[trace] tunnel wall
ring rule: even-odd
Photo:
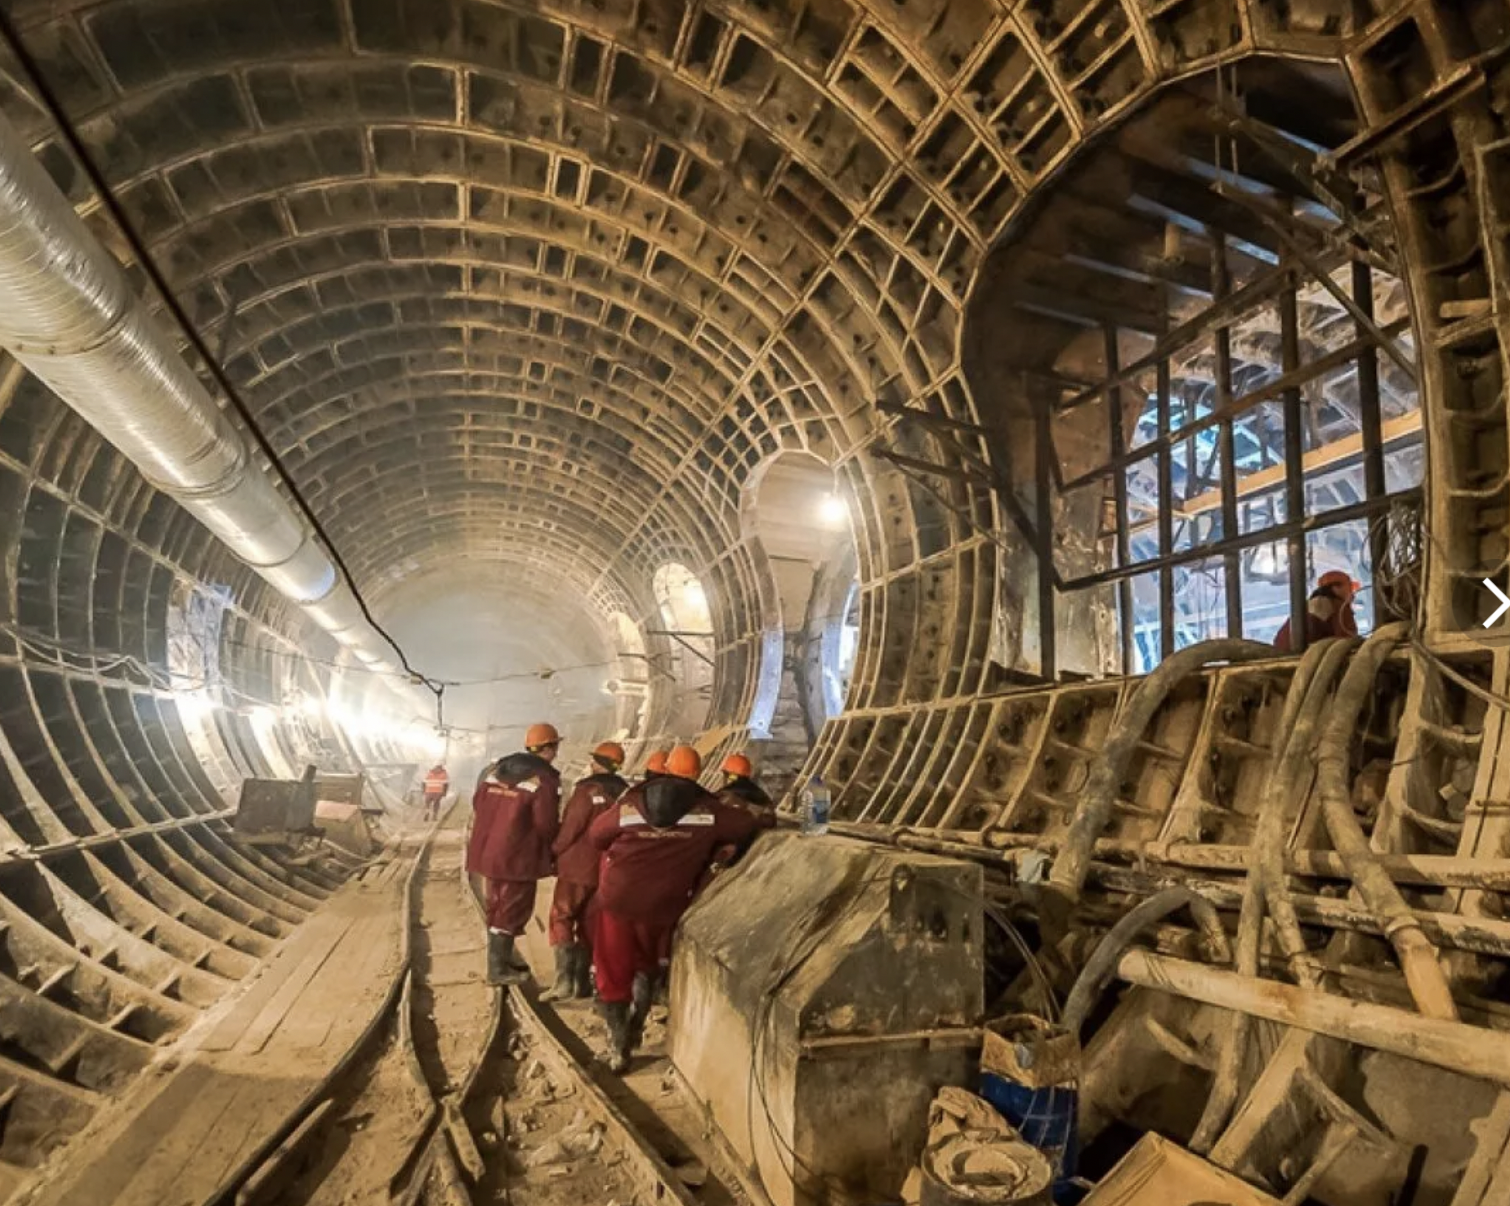
[[[0,1192],[15,1187],[55,1148],[86,1124],[104,1095],[128,1084],[164,1046],[259,963],[338,884],[338,870],[322,865],[293,870],[233,839],[227,817],[242,775],[267,773],[270,754],[295,760],[320,746],[329,769],[353,765],[348,750],[330,734],[313,735],[280,714],[272,725],[254,725],[251,712],[280,708],[287,687],[310,679],[285,656],[297,647],[288,607],[72,414],[7,359],[0,376],[0,640],[0,921],[0,1080],[11,1106],[0,1150]],[[215,686],[170,674],[170,643],[184,638],[174,612],[191,596],[213,600],[217,640],[197,658],[216,667]],[[172,686],[194,688],[192,717],[183,713]]]
[[[1365,131],[1385,129],[1436,81],[1444,107],[1394,133],[1381,169],[1398,230],[1402,268],[1412,296],[1430,460],[1420,621],[1444,650],[1473,651],[1476,626],[1493,604],[1478,580],[1506,578],[1504,350],[1497,317],[1503,283],[1499,149],[1503,131],[1494,106],[1506,85],[1497,59],[1482,59],[1503,42],[1507,17],[1503,4],[1383,4],[1362,9],[1346,3],[1170,5],[1152,20],[1134,7],[1100,6],[1102,21],[1067,25],[1052,3],[1028,3],[990,30],[967,91],[987,110],[1007,96],[1032,98],[1038,132],[1009,156],[1015,185],[1002,214],[1006,222],[1039,194],[1080,149],[1168,81],[1255,53],[1339,61],[1356,91]],[[805,773],[820,771],[844,792],[864,794],[885,776],[910,776],[898,798],[924,793],[940,802],[982,751],[984,701],[1007,684],[993,660],[992,624],[1006,626],[1009,647],[1032,629],[1033,611],[1007,549],[1018,539],[982,485],[940,477],[931,484],[956,510],[941,507],[917,482],[872,456],[852,452],[839,457],[861,500],[862,645],[847,713],[825,726]],[[970,387],[990,388],[990,380],[966,381],[955,364],[938,394],[919,392],[913,404],[946,419],[971,412]],[[936,464],[949,461],[949,446],[922,421],[893,427],[892,447]],[[918,809],[881,800],[865,806],[868,817],[901,819]],[[987,445],[957,431],[950,435],[984,456]],[[1001,148],[972,124],[971,137],[1000,154]],[[842,321],[863,322],[874,318],[858,305]],[[1002,614],[998,597],[1015,601],[1016,614]]]

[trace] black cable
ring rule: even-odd
[[[18,62],[33,90],[136,260],[255,443],[279,477],[348,586],[364,619],[391,646],[406,674],[436,694],[437,724],[443,724],[443,685],[415,670],[398,642],[377,621],[358,588],[352,572],[267,436],[261,431],[252,412],[177,299],[100,168],[95,163],[64,106],[21,37],[8,10],[0,6],[0,35]]]

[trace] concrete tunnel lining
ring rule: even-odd
[[[1142,332],[1170,318],[1165,290],[1202,291],[1210,229],[1224,229],[1241,289],[1265,230],[1157,163],[1137,183],[1157,207],[1113,205],[1121,245],[1067,248],[1051,223],[1087,200],[1074,181],[1110,154],[1139,159],[1130,131],[1159,120],[1172,145],[1193,128],[1173,107],[1215,79],[1281,130],[1287,82],[1313,103],[1290,132],[1380,199],[1371,212],[1398,292],[1376,298],[1418,369],[1422,491],[1376,503],[1392,547],[1421,551],[1390,604],[1414,616],[1421,645],[1386,665],[1359,757],[1382,763],[1372,841],[1393,855],[1495,858],[1502,649],[1480,642],[1485,576],[1504,581],[1503,190],[1499,0],[1401,5],[1280,0],[745,4],[319,1],[242,10],[213,0],[19,0],[8,12],[149,249],[382,614],[407,614],[421,647],[425,588],[466,577],[526,584],[516,611],[540,637],[520,673],[563,667],[573,640],[613,665],[555,720],[576,740],[618,734],[638,753],[670,738],[694,739],[713,757],[762,737],[775,575],[746,513],[749,484],[786,456],[816,457],[850,507],[859,584],[859,644],[845,708],[798,741],[765,746],[773,780],[824,773],[843,823],[932,828],[979,845],[1053,844],[1129,689],[1115,674],[1174,648],[1123,646],[1101,490],[1040,513],[1016,374],[1062,375],[1075,393],[1106,370],[1104,326]],[[64,894],[100,891],[109,925],[158,927],[154,947],[181,962],[198,938],[237,976],[320,900],[269,855],[239,850],[220,814],[239,778],[318,763],[402,791],[406,767],[434,756],[425,701],[342,668],[339,649],[8,357],[0,383],[0,860],[19,868],[35,854]],[[1293,662],[1196,675],[1158,713],[1130,767],[1104,842],[1242,845]],[[12,63],[0,105],[161,322],[167,317]],[[708,672],[656,674],[692,656],[665,635],[655,578],[672,564],[695,574],[709,603]],[[1044,594],[1017,511],[1070,538],[1096,530],[1073,569],[1097,581],[1073,598]],[[87,1035],[107,1079],[126,1043],[70,1020],[38,992],[45,974],[15,981],[27,1008]],[[1420,892],[1415,908],[1495,922],[1499,894]],[[1328,380],[1312,402],[1335,443],[1356,387]],[[49,907],[22,871],[0,873],[0,893],[24,913]],[[1462,990],[1493,1000],[1497,962],[1455,968]],[[1404,389],[1389,354],[1371,355],[1389,420]],[[1239,328],[1226,355],[1249,367],[1281,353]],[[1302,851],[1328,845],[1315,815],[1297,813],[1290,841]],[[1120,1018],[1103,1045],[1144,1060]],[[1049,475],[1070,479],[1096,464],[1066,453]],[[103,947],[74,934],[90,984]],[[1347,1157],[1323,1187],[1347,1206]],[[1049,648],[1068,678],[1035,687]],[[473,641],[484,647],[501,619],[480,609]],[[64,1096],[79,1085],[38,1055]],[[1291,550],[1326,552],[1308,528]],[[1262,196],[1299,197],[1294,176]],[[1299,306],[1342,312],[1313,290]],[[1183,258],[1161,256],[1170,224]]]

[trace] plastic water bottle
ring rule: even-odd
[[[826,834],[828,830],[831,805],[831,794],[819,776],[813,776],[801,794],[801,830],[804,835],[815,836]]]

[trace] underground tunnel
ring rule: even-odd
[[[1510,768],[1498,755],[1510,698],[1510,427],[1504,384],[1510,317],[1510,5],[1504,0],[134,0],[130,0],[2,0],[0,32],[0,1201],[54,1205],[345,1203],[869,1206],[1087,1202],[1087,1206],[1506,1206],[1510,1198]],[[630,1013],[617,1015],[612,928],[672,881],[631,861],[669,836],[701,861],[636,960]],[[560,921],[571,831],[595,881]],[[519,924],[500,922],[500,885],[528,885]]]

